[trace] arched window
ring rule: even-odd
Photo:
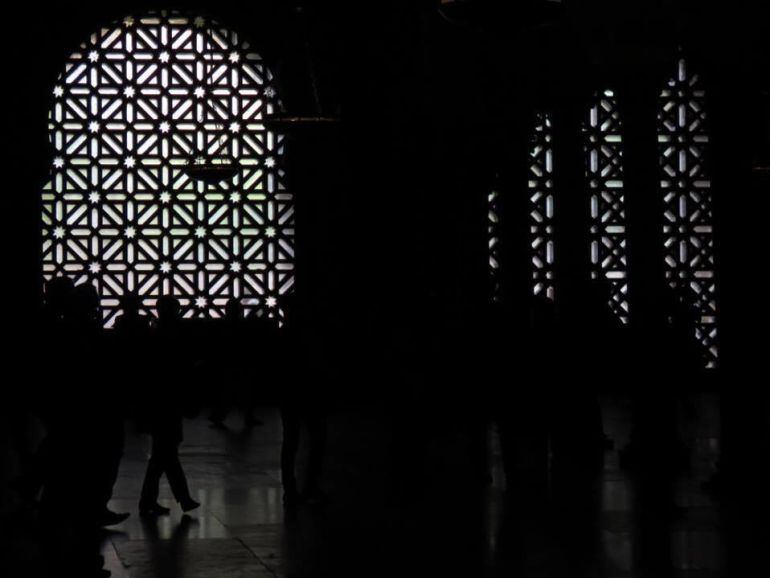
[[[625,197],[624,192],[622,152],[622,125],[613,90],[606,90],[596,96],[594,104],[590,107],[588,117],[583,126],[584,148],[586,156],[585,174],[590,194],[590,258],[592,267],[591,276],[596,279],[602,274],[611,284],[610,304],[622,322],[628,322],[629,306],[628,302]]]
[[[684,59],[679,58],[675,76],[669,80],[660,94],[660,106],[658,116],[658,139],[660,166],[660,186],[664,202],[664,254],[667,280],[671,288],[687,290],[692,296],[692,305],[697,311],[696,336],[706,352],[708,367],[715,367],[717,360],[717,315],[711,183],[707,157],[709,138],[706,125],[705,93],[698,75],[690,73]]]
[[[44,279],[65,275],[94,285],[99,293],[106,327],[111,325],[119,308],[119,297],[130,290],[140,295],[149,310],[160,295],[172,295],[179,299],[186,317],[219,317],[228,299],[240,298],[247,309],[275,310],[278,297],[291,289],[293,282],[293,197],[284,187],[283,137],[266,128],[264,118],[280,106],[272,76],[259,55],[236,33],[204,19],[165,12],[128,18],[96,31],[67,61],[54,89],[49,128],[53,152],[51,176],[42,193],[42,271]],[[196,165],[228,168],[222,181],[198,177]]]

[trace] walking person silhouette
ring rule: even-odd
[[[158,316],[157,328],[153,337],[156,343],[158,387],[154,388],[155,399],[145,396],[142,410],[152,438],[151,456],[148,463],[141,492],[139,507],[140,516],[151,517],[169,514],[170,509],[158,503],[160,478],[165,473],[174,497],[184,512],[191,511],[201,505],[190,496],[187,481],[178,456],[178,448],[183,440],[184,395],[177,391],[175,385],[179,379],[177,371],[178,350],[180,334],[180,303],[172,297],[164,296],[159,299],[157,304]]]

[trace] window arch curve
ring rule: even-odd
[[[105,326],[110,326],[119,310],[120,296],[135,291],[150,311],[161,294],[179,298],[184,317],[220,317],[229,298],[240,298],[245,308],[276,311],[280,295],[291,290],[294,280],[294,196],[285,188],[284,137],[265,126],[265,118],[281,107],[273,76],[261,58],[239,34],[207,19],[170,12],[127,17],[95,32],[67,60],[53,90],[53,102],[49,117],[49,133],[53,149],[50,178],[42,190],[42,275],[45,280],[66,274],[77,283],[92,282],[100,296]],[[210,165],[231,164],[230,176],[216,182],[200,178],[189,167],[202,159]]]

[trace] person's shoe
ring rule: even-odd
[[[146,505],[139,505],[139,515],[143,517],[155,517],[168,515],[170,513],[170,509],[163,506],[157,503]]]
[[[180,506],[183,512],[188,512],[193,510],[199,507],[201,505],[198,502],[189,497],[180,501]]]
[[[110,526],[118,524],[126,520],[131,514],[127,512],[121,513],[117,513],[105,508],[97,517],[97,524],[100,526]]]

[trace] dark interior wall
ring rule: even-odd
[[[336,343],[365,354],[366,362],[384,363],[384,351],[404,348],[404,335],[437,330],[436,314],[456,323],[484,303],[487,295],[486,194],[497,178],[523,193],[526,145],[532,111],[543,106],[559,111],[580,109],[596,88],[615,87],[624,113],[640,114],[634,103],[653,101],[663,80],[672,73],[677,45],[681,45],[706,74],[714,115],[715,193],[720,209],[719,232],[726,350],[741,351],[742,323],[750,310],[744,299],[752,280],[744,272],[761,257],[759,232],[744,211],[748,194],[756,208],[765,205],[766,182],[751,172],[752,152],[768,137],[760,119],[768,89],[767,22],[760,17],[759,2],[711,12],[700,2],[628,1],[501,2],[479,0],[475,18],[468,27],[452,24],[440,17],[433,1],[345,2],[308,2],[300,14],[294,2],[275,0],[244,2],[221,0],[215,3],[177,1],[165,7],[204,13],[249,36],[277,74],[287,110],[298,114],[315,113],[309,90],[305,42],[310,42],[324,113],[341,115],[339,131],[312,135],[294,146],[293,164],[306,170],[295,182],[300,214],[298,288],[308,294],[320,318],[334,322]],[[5,189],[6,296],[14,329],[33,330],[23,317],[37,306],[40,296],[38,198],[50,160],[45,127],[51,89],[67,55],[97,27],[125,15],[162,7],[157,3],[116,1],[99,3],[19,3],[13,7],[5,31],[12,70],[4,83],[11,98]],[[512,258],[511,287],[520,286],[527,278],[528,259]],[[627,142],[630,148],[655,142],[643,114],[637,121],[639,142]],[[523,238],[511,231],[510,254],[524,256]],[[512,204],[508,209],[511,223],[524,214]]]

